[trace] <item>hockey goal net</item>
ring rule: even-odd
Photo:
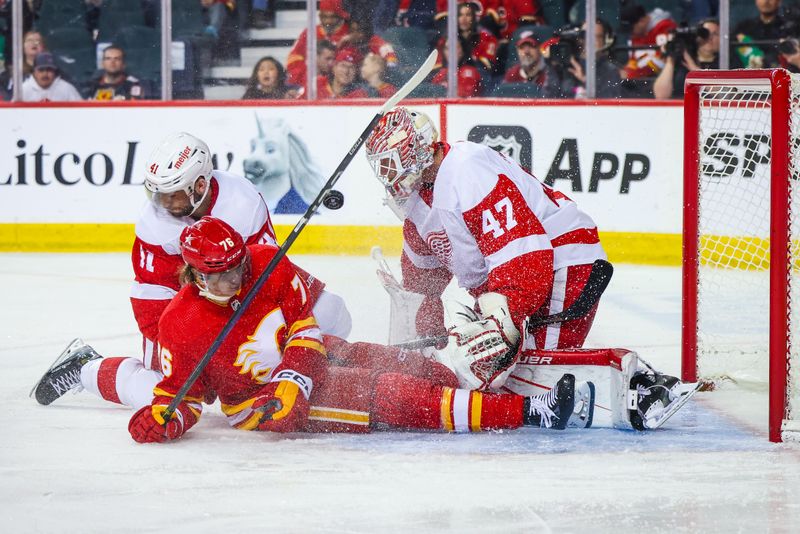
[[[800,439],[800,253],[800,99],[800,77],[778,70],[697,71],[688,75],[685,92],[683,275],[683,380],[731,381],[748,388],[762,388],[769,392],[769,437],[772,442]]]

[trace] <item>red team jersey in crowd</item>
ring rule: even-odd
[[[663,69],[666,58],[660,49],[631,50],[628,62],[625,67],[626,77],[630,79],[649,77],[656,75]],[[660,9],[656,9],[649,14],[651,18],[646,35],[639,37],[632,37],[629,42],[633,46],[662,45],[667,42],[668,34],[678,26],[670,17],[668,13]]]
[[[512,318],[519,329],[525,317],[547,305],[553,289],[553,272],[573,266],[592,264],[594,260],[607,258],[599,241],[595,223],[566,196],[544,185],[517,165],[487,146],[470,142],[459,142],[450,146],[442,144],[445,154],[434,183],[411,196],[406,205],[403,251],[401,261],[405,288],[438,299],[454,274],[460,285],[476,297],[485,292],[499,292],[507,297]]]
[[[131,291],[131,300],[134,316],[145,339],[144,356],[145,367],[159,369],[158,361],[153,361],[154,352],[152,341],[158,337],[158,321],[162,313],[179,289],[178,272],[184,264],[180,254],[179,239],[182,230],[195,222],[191,217],[176,218],[149,201],[145,206],[136,224],[135,231],[136,236],[132,251],[132,261],[135,278]],[[247,244],[263,243],[276,245],[275,233],[266,204],[254,186],[244,178],[226,172],[214,170],[210,183],[212,200],[208,215],[222,219],[240,233]],[[324,283],[305,273],[305,282],[310,286],[312,306],[324,288]]]
[[[464,65],[458,68],[457,77],[457,96],[463,98],[480,96],[482,91],[481,80],[481,75],[477,68],[470,65]],[[448,88],[448,67],[442,67],[433,73],[430,83]]]
[[[312,379],[312,388],[322,387],[327,373],[327,359],[319,328],[313,316],[310,291],[301,275],[285,257],[280,262],[251,304],[222,343],[208,365],[185,397],[195,415],[199,417],[204,396],[216,392],[230,423],[238,428],[252,429],[262,414],[252,412],[249,401],[282,369],[291,369]],[[165,406],[169,404],[233,313],[234,299],[226,305],[219,305],[199,295],[199,290],[193,283],[180,290],[164,312],[159,323],[159,349],[164,377],[154,390],[153,406]],[[244,283],[239,294],[245,296],[278,249],[269,245],[253,245],[248,247],[251,258],[251,275]]]
[[[307,31],[303,30],[298,39],[293,46],[288,57],[286,70],[288,83],[302,86],[306,86],[306,73],[307,69],[306,62]],[[398,63],[398,59],[392,45],[377,35],[373,35],[363,46],[357,46],[358,50],[363,56],[370,52],[378,55],[384,59],[388,68],[394,68]],[[343,48],[350,45],[342,42],[343,38],[350,32],[348,23],[344,23],[331,35],[326,35],[321,25],[317,25],[317,42],[324,39],[328,40],[338,48]]]

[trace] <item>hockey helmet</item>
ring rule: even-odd
[[[208,192],[207,188],[202,198],[196,200],[193,195],[196,181],[201,177],[210,178],[213,168],[211,154],[206,143],[192,135],[184,132],[180,132],[169,135],[156,147],[147,160],[144,184],[146,189],[156,204],[160,205],[160,196],[182,191],[186,193],[194,209],[192,214]]]
[[[223,220],[209,216],[204,216],[198,222],[183,229],[180,238],[180,246],[182,258],[197,274],[197,283],[202,295],[217,301],[228,301],[240,288],[246,269],[248,253],[242,236]]]
[[[393,198],[400,199],[407,198],[419,185],[419,180],[423,171],[433,163],[434,144],[438,139],[438,132],[429,117],[423,113],[398,106],[384,116],[370,134],[365,143],[367,159],[376,176]]]

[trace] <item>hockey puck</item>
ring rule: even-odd
[[[343,206],[344,202],[344,196],[340,191],[331,189],[327,194],[323,200],[323,205],[327,208],[331,210],[338,210]]]

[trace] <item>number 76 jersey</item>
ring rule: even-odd
[[[407,290],[428,294],[432,291],[412,286],[426,283],[444,269],[457,278],[459,285],[477,296],[487,291],[500,292],[508,298],[512,318],[519,325],[523,317],[536,311],[546,303],[553,289],[553,271],[576,265],[591,264],[595,259],[606,258],[593,220],[565,195],[546,186],[509,159],[484,145],[465,141],[441,146],[446,152],[433,184],[412,195],[407,204],[404,232],[403,267]]]

